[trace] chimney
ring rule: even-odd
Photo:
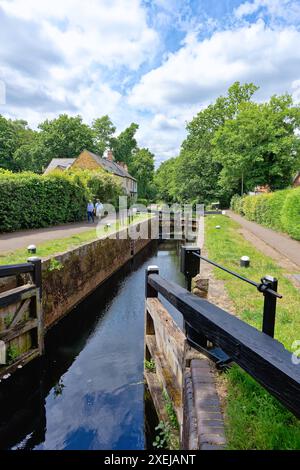
[[[124,170],[128,172],[128,167],[126,163],[122,162],[118,162],[116,163],[124,169]]]
[[[114,159],[113,152],[110,150],[108,150],[107,153],[107,159],[110,161],[114,161]]]

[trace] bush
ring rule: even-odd
[[[143,198],[138,198],[136,203],[139,204],[143,205],[147,207],[149,203],[147,199]]]
[[[275,230],[287,232],[291,236],[296,239],[300,240],[300,188],[277,191],[272,193],[257,195],[259,196],[247,196],[241,197],[237,195],[233,196],[230,206],[232,210],[244,216],[249,220],[259,223]]]
[[[261,223],[273,229],[280,231],[285,231],[285,228],[282,222],[282,214],[285,200],[287,196],[292,190],[280,190],[282,191],[277,191],[268,195],[268,199],[265,198],[266,202],[268,200],[265,216],[265,220]]]
[[[242,203],[242,209],[243,213],[246,217],[248,220],[255,221],[255,211],[258,200],[257,202],[257,199],[262,196],[258,196],[252,197],[246,196],[248,197],[245,197]]]
[[[281,220],[286,232],[292,237],[300,241],[300,187],[291,191],[287,196],[284,203],[283,208]]]
[[[118,204],[118,197],[124,194],[124,192],[117,178],[100,169],[96,171],[94,170],[73,170],[66,174],[76,182],[79,181],[85,185],[86,191],[88,199],[94,200],[99,199],[103,203],[108,203],[113,204],[116,208]]]
[[[243,210],[243,205],[244,197],[238,196],[240,195],[234,195],[231,200],[230,204],[230,208],[234,211],[242,215],[244,215]]]
[[[98,197],[103,201],[111,201],[122,191],[112,175],[106,175],[101,183],[98,172],[93,172],[89,177],[58,172],[54,172],[46,176],[42,176],[27,172],[17,174],[0,171],[0,232],[24,229],[45,227],[58,224],[83,220],[86,215],[86,206],[88,199]]]

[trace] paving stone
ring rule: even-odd
[[[221,419],[203,419],[202,422],[203,426],[218,427],[218,428],[223,426],[223,420]]]
[[[223,422],[223,417],[221,412],[219,411],[215,411],[214,408],[211,412],[208,408],[208,410],[199,411],[198,414],[199,418],[204,421],[207,420],[219,420]]]
[[[199,438],[200,444],[205,443],[216,445],[224,445],[226,442],[224,434],[223,436],[216,434],[200,434]]]
[[[211,367],[208,361],[204,359],[202,360],[196,359],[192,359],[191,362],[191,370],[195,369],[208,370],[210,373],[211,371]]]
[[[206,443],[202,443],[204,444],[200,445],[200,450],[223,450],[224,448],[224,446],[220,445],[215,445]]]
[[[202,428],[200,434],[199,432],[200,437],[202,436],[213,435],[217,435],[224,438],[225,440],[225,435],[224,428],[221,422],[221,427],[214,426],[210,426],[202,425]]]
[[[194,385],[196,383],[209,384],[213,385],[216,383],[210,375],[202,374],[197,374],[198,370],[193,370],[192,377]]]
[[[221,449],[226,442],[223,418],[220,407],[220,401],[216,389],[216,385],[214,375],[209,360],[195,360],[197,359],[191,361],[191,377],[193,386],[195,411],[197,416],[197,423],[199,446],[200,450],[210,450]]]

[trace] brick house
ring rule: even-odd
[[[299,187],[300,185],[300,170],[295,176],[293,180],[293,184],[292,182],[293,187]]]
[[[260,194],[269,193],[271,190],[269,186],[270,185],[259,185],[261,186],[256,186],[254,189],[254,193],[256,194]]]
[[[72,168],[95,170],[101,168],[109,173],[110,173],[121,179],[121,183],[127,195],[134,198],[137,194],[137,182],[135,178],[130,175],[126,164],[122,162],[115,162],[112,151],[108,150],[105,159],[85,149],[76,159],[62,159],[58,158],[51,161],[44,174],[46,174],[55,169],[59,169],[62,170]]]

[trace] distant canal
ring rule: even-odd
[[[11,380],[0,386],[0,449],[6,449],[109,449],[144,449],[143,357],[145,269],[149,264],[157,264],[163,277],[184,285],[184,280],[179,271],[179,261],[176,251],[178,247],[176,242],[168,242],[148,247],[123,269],[98,289],[76,308],[49,333],[46,339],[46,354],[42,364],[32,364],[22,370]],[[179,314],[172,309],[173,314],[180,323]]]

